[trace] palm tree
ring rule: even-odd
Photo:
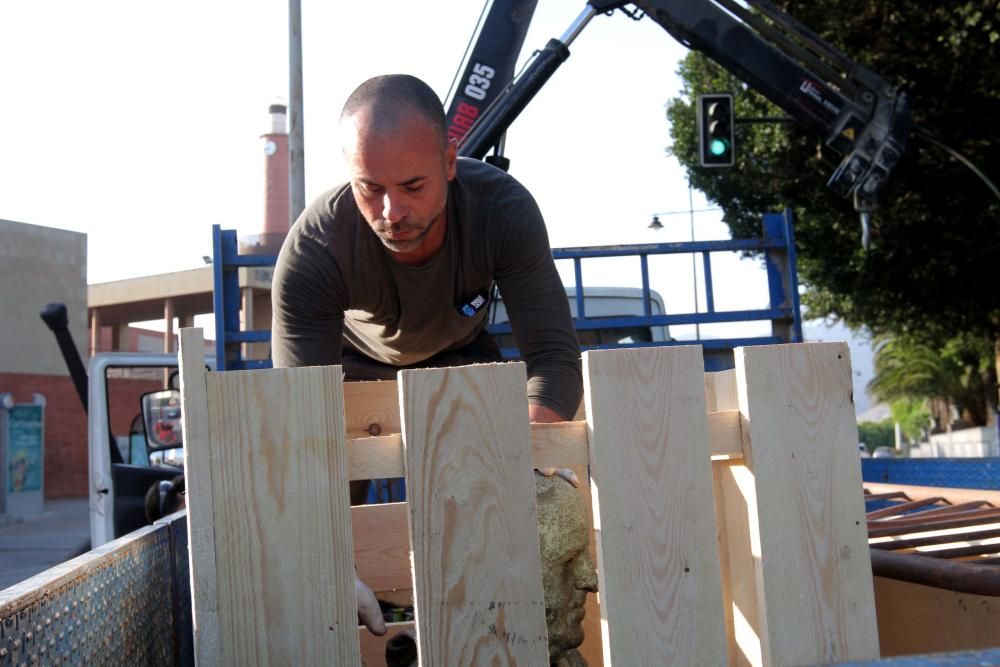
[[[962,336],[957,336],[940,349],[908,336],[878,338],[874,357],[875,374],[868,387],[872,394],[880,400],[891,404],[902,399],[914,399],[956,407],[962,419],[970,425],[984,425],[988,422],[989,408],[991,354],[987,353],[985,362],[981,345]],[[933,410],[943,426],[947,426],[949,418],[939,410]]]

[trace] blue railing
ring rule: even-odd
[[[646,328],[667,326],[754,321],[771,321],[771,336],[689,341],[658,341],[621,344],[584,345],[582,349],[701,344],[705,351],[706,370],[721,370],[732,366],[732,349],[741,346],[802,341],[794,238],[791,211],[763,216],[763,238],[755,239],[565,248],[553,249],[554,259],[572,261],[575,279],[576,327],[578,331],[636,327]],[[270,368],[270,361],[243,359],[241,347],[243,343],[265,343],[270,341],[270,330],[240,330],[241,297],[238,272],[241,267],[271,267],[277,259],[273,256],[240,254],[235,230],[222,230],[219,225],[213,225],[214,264],[214,301],[217,367],[222,370]],[[586,288],[583,278],[583,260],[627,256],[639,258],[639,281],[641,285],[643,315],[596,317],[587,315]],[[653,314],[652,295],[649,284],[649,256],[693,253],[702,255],[706,309],[702,312]],[[767,308],[732,311],[717,311],[715,305],[711,253],[760,252],[764,258],[768,285],[769,303]],[[489,325],[489,332],[500,335],[512,332],[508,321]]]

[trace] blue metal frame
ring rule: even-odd
[[[244,267],[272,267],[278,258],[272,255],[243,255],[239,254],[236,230],[224,230],[216,223],[213,227],[213,290],[216,348],[216,369],[221,370],[241,370],[272,367],[270,360],[244,360],[242,354],[241,343],[270,342],[271,330],[240,331],[241,296],[239,286],[239,268]]]
[[[894,484],[992,490],[1000,490],[1000,458],[971,458],[873,458],[861,460],[863,481]]]
[[[764,238],[720,241],[703,241],[637,245],[599,246],[553,249],[553,257],[557,260],[573,260],[576,290],[575,295],[577,315],[573,322],[578,331],[612,328],[661,326],[771,320],[772,336],[732,339],[709,339],[582,346],[581,350],[632,347],[665,346],[700,344],[706,352],[705,359],[706,370],[715,371],[733,367],[732,350],[738,346],[801,342],[803,338],[798,286],[792,211],[788,209],[782,212],[763,215]],[[585,258],[638,256],[640,260],[640,276],[644,314],[640,316],[588,318],[586,314],[582,262]],[[652,315],[648,267],[648,256],[701,253],[706,297],[706,311],[667,315]],[[717,312],[715,308],[714,288],[710,255],[716,252],[762,252],[764,256],[769,295],[769,307],[765,309]],[[510,323],[490,324],[488,330],[495,335],[512,333]],[[503,349],[504,357],[517,357],[517,349]]]
[[[705,350],[706,370],[721,370],[732,366],[732,349],[740,346],[802,341],[794,239],[791,209],[763,216],[763,238],[756,239],[564,248],[552,250],[554,260],[572,260],[574,267],[577,313],[574,323],[578,331],[625,327],[643,327],[771,320],[773,335],[760,337],[584,346],[583,350],[612,348],[701,344]],[[227,370],[271,367],[269,360],[244,360],[240,344],[270,342],[270,330],[241,331],[239,324],[241,303],[238,272],[240,267],[273,266],[277,258],[273,256],[239,255],[236,230],[222,230],[219,225],[213,225],[214,302],[217,358],[217,369]],[[638,256],[644,315],[614,317],[587,318],[582,263],[584,259]],[[706,296],[706,311],[653,316],[648,261],[650,255],[701,253]],[[760,252],[764,254],[769,294],[769,308],[720,312],[715,309],[710,254],[718,252]],[[510,323],[499,323],[487,327],[492,334],[511,333]],[[516,350],[504,350],[506,357],[516,356]]]

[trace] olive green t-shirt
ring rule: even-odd
[[[394,366],[407,366],[468,344],[484,329],[489,308],[476,297],[488,298],[495,280],[503,297],[518,347],[527,365],[529,402],[547,406],[566,418],[572,418],[583,394],[580,355],[566,295],[553,262],[543,218],[531,194],[510,175],[482,162],[459,157],[456,176],[448,187],[446,240],[439,254],[423,266],[411,267],[395,262],[359,211],[348,183],[324,193],[306,209],[290,230],[278,257],[272,288],[272,358],[275,367],[341,364],[342,340],[369,358]]]

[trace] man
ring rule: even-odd
[[[502,359],[496,345],[484,329],[493,283],[500,288],[528,374],[528,418],[534,422],[553,422],[572,418],[583,394],[579,350],[565,294],[552,259],[543,219],[530,193],[508,174],[480,162],[457,157],[457,143],[448,139],[442,103],[425,83],[409,75],[389,75],[372,78],[357,88],[344,105],[340,126],[343,151],[351,180],[321,195],[294,224],[279,254],[272,285],[272,359],[275,367],[342,364],[348,379],[393,379],[400,368],[460,365]],[[352,502],[358,501],[362,489],[352,484]]]

